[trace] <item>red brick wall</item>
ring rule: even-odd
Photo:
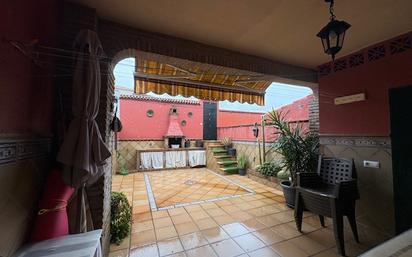
[[[187,139],[203,139],[203,105],[201,104],[196,105],[190,104],[179,104],[167,102],[149,101],[145,101],[129,99],[120,99],[120,116],[123,127],[122,131],[118,135],[119,140],[162,140],[167,130],[168,126],[169,112],[171,107],[175,105],[179,114],[179,122],[186,119],[187,125],[185,126],[181,126],[183,132]],[[145,113],[150,109],[154,110],[154,116],[150,118]],[[193,113],[192,118],[188,117],[189,112]]]
[[[0,41],[0,133],[24,133],[46,135],[50,135],[52,132],[53,100],[54,94],[52,73],[54,68],[54,60],[51,58],[41,58],[44,63],[43,67],[39,67],[33,64],[31,60],[5,41]],[[58,1],[53,0],[41,1],[23,1],[5,0],[0,5],[0,35],[8,40],[14,40],[28,43],[37,38],[39,44],[44,45],[51,46],[55,45],[58,10]]]
[[[335,61],[335,65],[342,59],[347,66],[350,66],[350,58],[356,54],[362,54],[364,58],[364,63],[355,67],[351,67],[319,77],[319,100],[320,134],[349,135],[384,136],[389,136],[390,132],[389,102],[388,95],[388,90],[392,88],[412,85],[412,48],[399,53],[392,53],[391,46],[395,39],[391,40],[377,44],[362,50],[358,53]],[[333,101],[335,97],[355,94],[357,93],[366,93],[366,101],[341,105],[334,105]],[[374,53],[376,47],[383,47],[385,54],[383,57],[376,60],[369,60],[368,55]],[[407,38],[412,42],[412,33],[400,37]]]
[[[217,114],[217,126],[218,128],[223,127],[246,125],[254,124],[256,122],[260,123],[261,119],[261,115],[264,113],[247,112],[233,111],[223,110],[219,110]]]

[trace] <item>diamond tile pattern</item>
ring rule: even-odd
[[[253,190],[254,194],[243,195],[239,197],[159,211],[151,211],[145,187],[144,173],[136,173],[125,176],[113,175],[112,190],[124,192],[132,206],[133,216],[131,234],[119,245],[112,245],[109,257],[144,256],[179,256],[202,257],[211,256],[215,257],[242,256],[273,256],[277,257],[338,256],[333,235],[333,227],[330,219],[326,218],[326,228],[320,227],[317,215],[305,211],[303,221],[303,233],[297,232],[293,217],[293,211],[285,206],[282,191],[259,183],[248,178],[237,175],[226,176],[231,180]],[[348,256],[356,256],[386,239],[379,238],[377,234],[363,226],[358,226],[361,244],[355,243],[350,230],[349,224],[345,223],[345,246]],[[179,183],[177,178],[185,180],[188,176],[182,176],[178,173],[185,172],[190,175],[192,170],[184,170],[165,171],[169,177],[158,178],[166,187],[168,179],[173,183]],[[151,176],[156,173],[150,172]]]
[[[204,200],[209,200],[229,196],[240,195],[250,193],[242,188],[203,168],[198,169],[190,169],[169,171],[147,172],[156,203],[157,207],[164,207],[184,203],[189,203]],[[185,182],[190,180],[195,183],[193,185],[185,184]]]
[[[135,151],[140,150],[146,150],[152,148],[162,148],[164,144],[164,140],[157,140],[159,141],[154,140],[142,141],[128,140],[124,140],[126,141],[118,141],[118,150],[120,154],[122,159],[125,163],[126,168],[130,171],[135,170],[136,170],[137,152]]]

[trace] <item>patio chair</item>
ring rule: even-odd
[[[308,210],[319,215],[321,225],[324,226],[324,216],[329,217],[333,219],[334,234],[339,254],[345,257],[343,226],[343,216],[347,217],[356,241],[359,242],[356,222],[355,217],[355,204],[357,199],[359,199],[359,194],[357,186],[356,171],[353,160],[330,158],[324,158],[320,157],[318,167],[317,173],[297,173],[297,183],[295,203],[295,221],[298,229],[301,233],[302,225],[302,220],[303,210]]]

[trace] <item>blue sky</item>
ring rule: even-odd
[[[235,110],[257,112],[255,111],[264,112],[278,108],[310,94],[313,92],[310,88],[278,83],[272,83],[266,91],[265,100],[265,106],[259,106],[255,104],[250,104],[244,103],[223,101],[219,102],[220,109],[231,110]],[[127,92],[133,93],[134,79],[133,73],[135,69],[135,63],[134,58],[128,58],[119,62],[114,69],[115,83],[117,87],[127,88]]]

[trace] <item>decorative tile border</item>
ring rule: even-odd
[[[320,144],[323,145],[339,145],[359,147],[385,148],[390,149],[391,147],[391,142],[390,138],[386,137],[368,137],[336,136],[320,136]]]
[[[237,195],[233,195],[220,197],[204,200],[195,201],[186,203],[180,203],[168,206],[162,207],[158,207],[155,200],[154,194],[152,190],[148,173],[144,173],[144,179],[148,196],[149,204],[152,212],[157,211],[165,210],[194,205],[217,201],[230,199],[237,198],[244,196],[248,196],[256,193],[252,190],[240,184],[212,171],[207,169],[208,172],[225,180],[231,184],[233,184],[243,189],[248,192],[248,193]]]
[[[41,158],[47,157],[50,152],[51,139],[47,138],[43,138],[41,139],[0,139],[0,165],[6,164],[20,160],[30,159]]]
[[[412,33],[408,32],[408,33],[396,37],[391,39],[384,42],[378,43],[369,47],[363,49],[353,54],[345,56],[336,60],[335,62],[323,64],[318,67],[318,76],[321,77],[326,76],[333,73],[342,71],[347,69],[352,68],[384,58],[388,56],[398,54],[403,52],[412,50]]]

